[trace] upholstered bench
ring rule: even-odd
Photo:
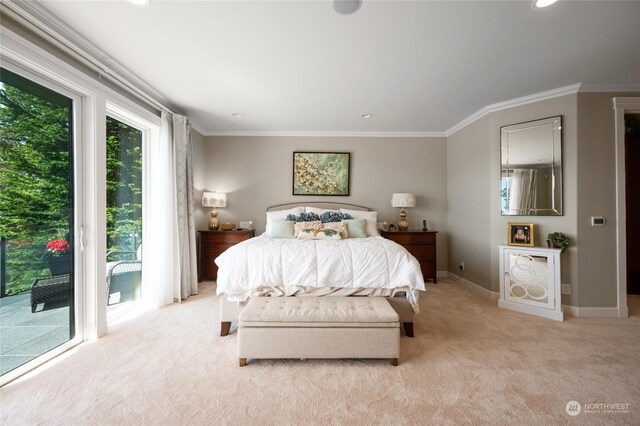
[[[240,315],[238,333],[238,353],[240,366],[244,366],[247,359],[280,358],[390,358],[393,365],[398,365],[400,341],[399,316],[384,297],[258,297],[250,300]]]

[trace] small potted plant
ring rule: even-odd
[[[66,274],[70,273],[70,251],[71,245],[63,238],[50,240],[46,245],[47,252],[45,253],[52,276]]]
[[[570,245],[570,241],[569,237],[565,234],[561,232],[552,232],[547,235],[547,243],[548,247],[553,247],[561,249],[561,253],[564,253],[569,246]]]

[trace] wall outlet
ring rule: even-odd
[[[569,284],[562,284],[561,287],[561,293],[566,295],[570,295],[571,293],[571,285]]]
[[[464,261],[460,261],[459,265],[459,269],[462,271],[464,271],[465,265],[464,266]]]

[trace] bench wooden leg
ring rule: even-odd
[[[399,359],[397,358],[392,358],[391,361],[391,365],[394,366],[398,366],[399,364]]]
[[[246,365],[246,358],[239,358],[239,366],[242,367]]]
[[[403,325],[405,332],[406,336],[409,337],[414,337],[414,331],[413,327],[414,323],[412,322],[404,322]]]
[[[231,322],[221,322],[220,325],[220,336],[227,336],[229,333],[231,325]]]

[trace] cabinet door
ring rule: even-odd
[[[505,300],[533,306],[551,309],[555,309],[555,286],[554,279],[553,258],[542,253],[538,254],[533,254],[525,252],[520,252],[516,250],[506,250],[504,253],[504,263],[505,267],[504,274],[504,294]]]

